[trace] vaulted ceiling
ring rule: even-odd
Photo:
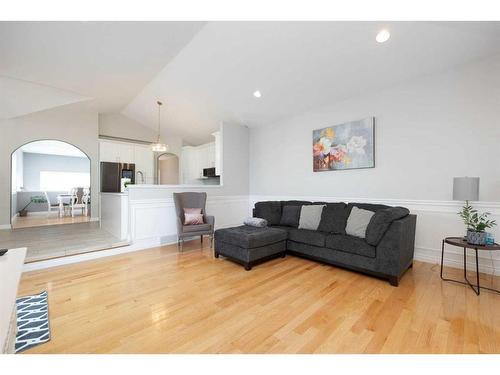
[[[87,101],[96,110],[102,112],[118,112],[133,99],[137,94],[193,37],[203,26],[204,22],[0,22],[0,84],[2,99],[0,103],[0,118],[11,118],[35,111],[80,101]],[[31,89],[36,94],[28,94]],[[7,103],[3,98],[10,98]]]
[[[55,103],[86,101],[100,112],[120,112],[150,127],[156,127],[157,116],[156,99],[164,101],[162,127],[183,137],[187,143],[196,144],[209,140],[209,134],[218,128],[221,122],[237,122],[251,126],[264,126],[324,104],[400,84],[419,77],[440,72],[459,65],[500,53],[500,22],[182,22],[0,22],[0,76],[10,77],[10,86],[36,84],[39,95],[32,95],[33,109],[41,103],[52,87]],[[21,106],[11,102],[8,109],[0,103],[0,115],[24,114]],[[382,28],[390,29],[391,37],[385,44],[375,42],[375,34]],[[256,90],[262,91],[262,98],[257,99],[251,94]],[[9,85],[0,81],[0,87]]]

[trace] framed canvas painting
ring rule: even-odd
[[[313,172],[353,169],[372,168],[375,166],[375,155],[374,151],[375,137],[375,117],[371,117],[360,120],[349,122],[329,127],[313,130]]]

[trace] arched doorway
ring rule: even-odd
[[[90,200],[91,166],[90,159],[87,154],[77,147],[67,142],[56,140],[37,140],[24,144],[11,153],[11,225],[13,229],[27,227],[86,222],[90,221]]]
[[[179,184],[179,160],[176,154],[170,153],[164,153],[157,156],[157,180],[159,184],[164,185],[175,185]]]

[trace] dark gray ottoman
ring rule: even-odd
[[[285,257],[287,232],[281,229],[265,227],[261,228],[249,226],[240,226],[231,228],[219,229],[215,231],[215,257],[222,255],[231,260],[243,265],[246,270],[250,270],[254,265],[279,256]]]

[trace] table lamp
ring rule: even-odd
[[[479,201],[479,177],[455,177],[453,180],[453,200],[465,201],[467,206],[469,205],[469,201]]]

